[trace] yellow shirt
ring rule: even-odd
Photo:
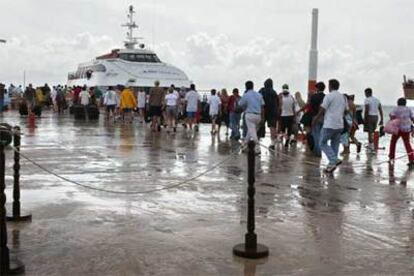
[[[37,103],[41,104],[42,103],[45,101],[45,96],[43,95],[43,91],[39,88],[37,88],[36,91],[36,99]]]
[[[122,92],[120,96],[120,108],[123,109],[134,109],[137,105],[137,103],[134,95],[133,92],[130,88],[125,88]]]

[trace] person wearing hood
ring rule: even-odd
[[[277,92],[273,88],[273,80],[269,78],[264,82],[264,86],[259,92],[262,96],[264,100],[264,117],[263,128],[265,128],[266,121],[270,130],[271,138],[271,144],[268,149],[275,149],[275,144],[277,136],[277,122],[279,115],[279,100]]]
[[[282,92],[279,96],[279,106],[281,111],[280,120],[280,130],[283,136],[287,134],[286,138],[285,147],[288,147],[292,138],[294,127],[295,122],[296,106],[296,102],[294,97],[290,94],[288,85],[284,84],[282,87]]]

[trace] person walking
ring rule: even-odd
[[[137,96],[137,106],[139,114],[140,119],[140,123],[143,124],[145,121],[146,102],[147,97],[146,92],[142,89],[140,89]]]
[[[355,95],[349,95],[348,97],[348,101],[349,113],[352,119],[352,124],[349,133],[349,139],[350,143],[355,144],[357,148],[357,153],[361,153],[362,143],[356,138],[355,134],[359,127],[358,126],[357,111],[357,107],[355,104]]]
[[[240,101],[240,106],[243,107],[245,113],[245,117],[247,129],[247,134],[244,141],[244,147],[247,146],[247,143],[252,140],[256,143],[256,154],[260,154],[260,147],[257,134],[257,128],[260,123],[264,121],[264,107],[265,103],[263,99],[262,95],[254,90],[254,83],[251,81],[247,81],[245,84],[246,91]]]
[[[122,90],[120,97],[120,103],[119,103],[123,121],[131,124],[133,121],[133,110],[137,105],[136,99],[132,89],[128,84],[126,88]]]
[[[89,106],[90,100],[90,94],[87,89],[86,85],[85,85],[79,95],[80,99],[80,104],[84,106],[85,108],[88,104]]]
[[[25,90],[24,95],[24,99],[26,103],[28,111],[31,112],[31,111],[34,107],[36,103],[36,92],[32,85],[33,84],[29,84],[27,88]]]
[[[151,127],[154,132],[157,131],[161,131],[161,125],[162,107],[164,100],[165,95],[164,90],[161,86],[160,88],[160,83],[158,80],[154,82],[154,87],[150,89],[149,95],[149,99],[150,113],[152,117]]]
[[[291,139],[293,139],[292,135],[294,134],[293,131],[294,124],[296,124],[295,118],[296,110],[296,102],[293,96],[289,93],[289,85],[285,84],[282,87],[283,91],[279,96],[279,103],[281,112],[280,119],[280,131],[282,135],[286,137],[285,147],[289,146]]]
[[[373,96],[373,92],[371,88],[365,89],[365,94],[366,98],[364,102],[365,109],[364,114],[364,130],[368,135],[368,143],[369,141],[368,149],[372,151],[376,150],[375,149],[374,144],[374,134],[377,128],[378,122],[379,120],[379,125],[383,125],[383,112],[381,104],[379,100]],[[380,120],[378,119],[380,115]]]
[[[221,122],[225,122],[224,123],[226,127],[226,135],[228,135],[229,129],[229,114],[228,110],[229,96],[226,89],[223,88],[219,97],[221,101],[220,119],[218,123],[218,133],[220,132]]]
[[[56,93],[55,100],[57,108],[58,115],[59,114],[63,114],[66,106],[66,101],[64,92],[62,87],[60,86],[59,85]]]
[[[321,132],[320,145],[322,150],[329,160],[329,164],[324,171],[326,173],[332,173],[342,162],[342,160],[338,159],[338,155],[340,140],[344,127],[344,115],[348,108],[346,97],[338,91],[340,86],[339,80],[331,79],[328,85],[330,93],[325,96],[318,113],[313,120],[313,125],[317,123],[323,115],[323,126]],[[328,141],[330,141],[330,145],[328,145]]]
[[[190,87],[190,91],[188,91],[185,95],[186,109],[187,121],[187,125],[188,123],[190,129],[192,129],[193,124],[197,125],[196,116],[196,115],[200,101],[200,96],[196,90],[195,85],[191,83]]]
[[[239,90],[237,88],[233,88],[232,94],[229,99],[229,103],[228,107],[230,124],[231,132],[230,139],[236,140],[236,141],[240,139],[240,126],[241,112],[239,103],[241,98],[239,94]]]
[[[111,116],[115,119],[115,111],[117,103],[117,98],[116,93],[113,88],[114,87],[110,86],[104,96],[103,103],[105,107],[106,111],[106,119],[109,120]]]
[[[273,80],[270,78],[264,82],[264,87],[258,92],[262,95],[264,102],[264,125],[267,121],[267,125],[270,130],[271,143],[268,149],[274,150],[277,137],[277,122],[279,115],[279,98],[277,92],[273,88]],[[263,129],[265,127],[263,124]]]
[[[176,121],[177,109],[178,97],[174,90],[174,88],[170,87],[169,90],[169,95],[168,93],[165,97],[166,114],[166,118],[168,126],[167,133],[171,128],[175,133],[176,131]]]
[[[410,169],[414,168],[414,153],[411,145],[410,138],[410,134],[412,131],[412,123],[414,123],[414,114],[412,110],[406,106],[407,102],[405,98],[400,98],[397,102],[397,107],[394,108],[390,114],[390,120],[399,120],[399,131],[397,134],[393,134],[391,138],[390,146],[389,151],[389,162],[393,167],[395,160],[395,156],[396,144],[400,136],[403,140],[404,144],[409,161],[408,165]]]
[[[221,107],[222,103],[220,97],[216,96],[216,91],[217,90],[213,89],[211,91],[211,95],[208,100],[209,110],[209,115],[211,119],[212,124],[211,125],[211,134],[216,134],[216,133],[220,134],[219,131],[220,130],[216,131],[216,127],[217,121],[218,121],[221,114]],[[217,123],[220,124],[220,122]]]
[[[319,113],[321,105],[323,101],[325,96],[324,92],[326,87],[323,81],[316,84],[316,92],[310,97],[311,119],[312,124],[311,125],[311,137],[308,136],[308,143],[311,147],[314,155],[321,158],[320,138],[320,134],[322,129],[323,123],[323,115],[318,120],[314,121],[313,118]]]

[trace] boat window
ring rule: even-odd
[[[160,61],[156,59],[159,59],[154,55],[147,55],[149,54],[145,55],[145,58],[146,62],[155,63]]]
[[[124,60],[134,62],[140,62],[155,63],[159,63],[161,62],[158,57],[154,54],[129,54],[123,53],[125,54],[120,54],[119,57]]]
[[[94,65],[89,68],[91,70],[94,72],[106,72],[106,67],[102,64],[96,64],[98,65]]]

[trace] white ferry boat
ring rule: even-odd
[[[141,87],[146,88],[154,86],[154,81],[159,80],[162,87],[168,87],[173,84],[177,87],[189,87],[190,82],[187,76],[182,70],[161,61],[153,51],[146,49],[144,44],[138,43],[140,38],[134,37],[133,32],[138,26],[135,22],[133,17],[135,12],[133,5],[129,6],[128,19],[127,23],[121,25],[128,29],[126,40],[124,42],[125,49],[113,49],[110,53],[97,57],[92,61],[79,64],[76,72],[68,73],[68,86],[81,86],[86,85],[89,87],[104,87],[129,84],[135,87]]]

